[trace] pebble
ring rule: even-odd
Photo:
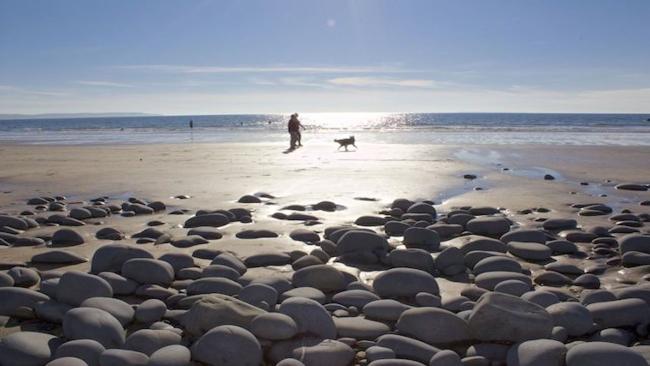
[[[551,256],[552,253],[550,248],[546,245],[532,242],[524,242],[512,241],[508,243],[508,252],[511,254],[528,261],[541,261],[548,260]]]
[[[297,324],[299,333],[310,333],[326,339],[335,339],[337,334],[335,324],[327,311],[322,305],[315,301],[310,299],[297,297],[293,297],[285,300],[280,304],[279,312],[290,316]]]
[[[121,269],[121,273],[124,277],[129,278],[141,284],[148,284],[159,285],[167,287],[174,281],[174,270],[172,266],[165,261],[147,258],[134,258],[124,262]]]
[[[186,366],[190,365],[191,357],[191,353],[189,349],[182,345],[170,345],[159,349],[150,355],[147,366]]]
[[[320,290],[326,293],[329,292],[337,292],[345,289],[347,282],[343,273],[334,267],[329,265],[315,265],[300,269],[293,274],[292,281],[295,287],[312,287]]]
[[[434,260],[430,253],[425,250],[417,248],[409,248],[405,249],[394,250],[389,253],[388,262],[394,267],[404,267],[418,269],[427,272],[432,273],[435,268]]]
[[[211,213],[192,217],[184,222],[184,228],[193,228],[205,226],[214,227],[220,227],[226,225],[231,222],[227,216],[220,213]]]
[[[478,217],[471,220],[466,224],[466,229],[473,234],[486,236],[491,237],[500,237],[504,234],[509,231],[511,223],[509,220],[503,217]]]

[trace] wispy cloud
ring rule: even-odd
[[[108,81],[90,80],[78,80],[80,81],[75,81],[75,84],[84,85],[84,86],[105,87],[129,88],[134,87],[134,86],[130,84],[120,83]]]
[[[328,79],[328,83],[335,85],[342,86],[365,87],[385,87],[389,86],[394,87],[429,88],[433,88],[441,85],[437,82],[429,79],[400,79],[376,77],[341,77],[341,78]]]
[[[290,73],[313,74],[328,74],[371,73],[395,73],[418,72],[418,70],[409,70],[394,66],[386,65],[356,66],[296,66],[284,65],[262,66],[202,66],[180,65],[152,64],[146,65],[127,65],[115,66],[116,69],[172,73],[191,74],[195,74],[199,73],[210,74],[245,73]]]
[[[24,88],[11,85],[0,85],[0,93],[5,94],[10,94],[28,96],[36,96],[59,97],[64,97],[69,95],[69,93],[61,91],[51,90],[37,90]]]

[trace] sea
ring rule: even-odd
[[[337,138],[354,136],[359,143],[439,144],[468,145],[489,144],[597,145],[650,146],[650,114],[562,114],[540,113],[306,113],[298,116],[305,128],[303,135],[303,143],[325,143]],[[96,144],[218,143],[234,142],[287,144],[288,139],[287,128],[288,114],[230,114],[226,115],[143,116],[131,117],[52,118],[0,120],[0,143],[73,145]],[[188,127],[191,120],[194,128]]]

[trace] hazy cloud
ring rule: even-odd
[[[86,86],[107,87],[128,88],[134,87],[133,85],[129,84],[113,82],[109,81],[87,80],[81,80],[74,82],[77,84]]]

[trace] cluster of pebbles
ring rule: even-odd
[[[0,273],[0,315],[6,327],[19,325],[21,330],[0,338],[0,366],[153,366],[220,365],[343,366],[350,365],[389,366],[556,366],[646,366],[650,357],[650,237],[647,226],[650,215],[615,211],[600,203],[573,205],[577,218],[555,217],[553,211],[542,208],[519,211],[518,216],[534,215],[523,229],[506,210],[490,207],[461,207],[440,215],[432,202],[398,199],[379,213],[358,217],[355,222],[314,231],[303,227],[287,233],[290,239],[307,244],[310,250],[265,251],[243,258],[217,247],[222,234],[216,229],[236,222],[254,226],[255,207],[273,196],[247,195],[238,201],[247,207],[224,210],[200,210],[183,222],[187,235],[179,238],[156,228],[162,221],[149,221],[149,227],[131,236],[137,242],[171,246],[169,251],[155,258],[145,247],[126,242],[124,233],[108,226],[97,231],[96,238],[114,241],[98,247],[90,260],[90,271],[38,271],[33,267],[1,263],[8,270]],[[44,246],[50,249],[34,256],[30,263],[69,265],[88,260],[65,248],[85,243],[74,227],[116,214],[126,217],[159,213],[190,215],[184,210],[167,211],[166,204],[132,198],[120,205],[110,204],[106,197],[91,200],[89,204],[66,204],[65,197],[38,197],[28,201],[35,209],[15,215],[0,215],[0,244],[9,247]],[[317,216],[299,211],[336,211],[345,207],[325,201],[313,205],[284,207],[293,214],[275,213],[272,218],[322,226]],[[241,240],[279,237],[279,233],[251,228],[235,234]],[[30,236],[30,230],[46,225],[61,226],[51,235]],[[604,225],[582,228],[577,219],[602,216]],[[252,275],[259,267],[280,269],[273,275]],[[457,295],[448,295],[443,288],[452,283],[462,288]],[[191,255],[173,249],[198,246]],[[618,277],[605,287],[607,276],[617,270]]]

